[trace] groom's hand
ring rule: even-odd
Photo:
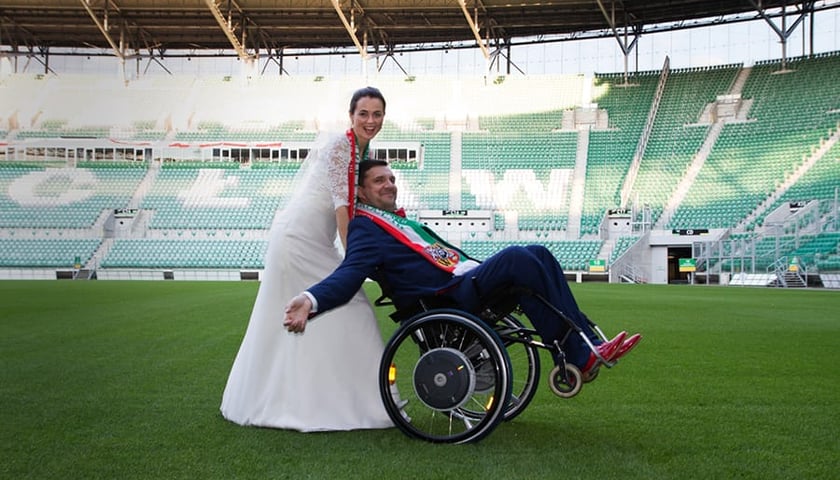
[[[290,300],[285,309],[285,314],[284,325],[289,332],[296,333],[303,333],[306,327],[307,321],[313,305],[307,296],[300,294]]]

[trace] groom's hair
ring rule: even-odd
[[[388,166],[389,164],[387,161],[379,159],[367,159],[359,162],[357,172],[358,170],[358,185],[362,187],[367,171],[370,169],[377,166]]]

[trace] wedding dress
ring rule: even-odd
[[[383,341],[372,307],[362,290],[346,305],[316,317],[309,322],[303,335],[288,333],[283,325],[285,305],[293,297],[330,274],[341,261],[341,252],[336,246],[337,233],[335,211],[338,205],[348,205],[347,168],[351,148],[344,134],[331,136],[311,152],[295,181],[296,187],[291,199],[273,226],[262,279],[244,338],[234,361],[222,399],[221,412],[225,418],[238,424],[308,431],[344,430],[393,427],[381,401],[377,382],[379,363],[383,350]]]

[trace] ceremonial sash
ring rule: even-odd
[[[419,222],[360,203],[356,208],[356,215],[367,217],[399,241],[413,250],[437,267],[449,273],[458,274],[458,270],[463,270],[467,265],[471,267],[477,265],[477,262],[455,247],[449,244]]]
[[[363,151],[357,159],[355,134],[351,128],[345,132],[350,144],[350,157],[348,165],[348,215],[351,220],[353,218],[355,209],[355,201],[356,173],[357,161],[360,161],[366,157],[369,151],[367,147],[364,152]]]

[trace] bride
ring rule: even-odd
[[[329,275],[340,262],[341,255],[335,244],[336,231],[346,248],[346,231],[354,196],[355,164],[367,155],[368,144],[381,129],[385,113],[385,100],[378,88],[366,87],[353,93],[349,110],[351,127],[347,132],[331,136],[309,155],[296,182],[296,190],[272,230],[263,276],[245,335],[232,367],[222,399],[221,414],[236,424],[310,431],[319,431],[393,427],[379,396],[377,377],[383,342],[373,310],[362,290],[344,307],[319,316],[308,325],[305,334],[288,333],[283,325],[284,309],[287,302],[305,288]]]

